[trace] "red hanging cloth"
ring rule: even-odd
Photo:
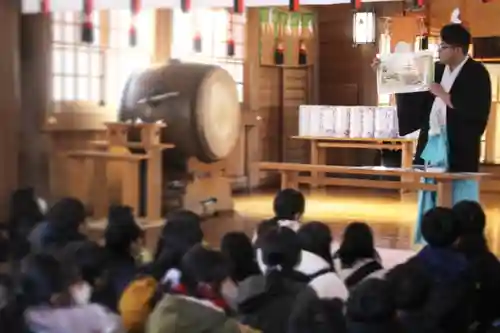
[[[244,0],[234,0],[233,9],[233,13],[238,14],[240,14],[244,12]]]
[[[188,13],[191,9],[191,0],[181,0],[181,10],[186,13],[187,11]]]
[[[92,20],[92,17],[94,9],[94,5],[93,0],[83,0],[83,19],[82,28],[81,41],[85,43],[93,43],[94,41],[94,28]]]
[[[295,12],[299,10],[299,0],[289,0],[289,9],[291,12]]]
[[[40,3],[40,12],[44,14],[48,14],[50,11],[50,0],[41,0]]]
[[[131,20],[129,31],[129,45],[134,48],[137,44],[137,24],[138,18],[141,8],[141,0],[130,0]]]

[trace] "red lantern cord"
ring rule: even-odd
[[[230,10],[227,12],[229,13],[228,18],[227,45],[227,56],[232,57],[235,55],[235,51],[234,30],[234,12]]]
[[[355,7],[353,8],[357,10],[361,8],[362,4],[362,0],[351,0],[351,4]]]
[[[93,0],[83,0],[83,17],[82,34],[81,38],[82,42],[89,43],[93,43],[94,39],[94,33],[93,35],[94,29],[92,19],[93,9],[94,11],[94,5]]]
[[[234,0],[233,8],[233,12],[237,14],[240,14],[244,12],[244,0]]]
[[[40,11],[44,14],[48,14],[50,11],[50,0],[41,0],[40,3]]]
[[[299,7],[299,0],[289,0],[289,9],[291,12],[295,12],[298,11]]]
[[[185,13],[190,11],[191,9],[191,0],[181,0],[181,10]]]
[[[140,0],[131,0],[130,8],[131,10],[131,22],[129,32],[129,45],[133,47],[137,45],[137,22],[139,14],[141,9],[141,5]]]

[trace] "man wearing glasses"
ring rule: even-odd
[[[435,82],[429,87],[429,91],[405,94],[396,94],[400,131],[401,136],[420,129],[415,163],[452,172],[478,172],[481,147],[481,137],[486,127],[491,105],[491,87],[489,74],[484,66],[468,56],[471,34],[460,24],[448,24],[441,29],[440,36],[442,41],[439,48],[439,62],[435,66]],[[476,181],[454,181],[453,186],[453,203],[465,200],[479,201],[479,187]],[[419,195],[419,215],[415,243],[422,242],[419,225],[422,215],[436,205],[435,193],[422,191]],[[425,182],[434,182],[431,178]]]

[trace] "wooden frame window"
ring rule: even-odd
[[[194,62],[207,63],[217,65],[225,69],[230,73],[237,84],[238,93],[240,101],[243,101],[243,83],[245,40],[246,14],[236,14],[232,15],[233,23],[233,37],[235,44],[235,55],[231,57],[227,55],[227,44],[230,19],[230,12],[226,9],[199,9],[189,13],[184,13],[180,10],[174,10],[173,15],[173,27],[172,58],[176,58],[181,60]],[[201,52],[198,53],[193,50],[193,38],[197,31],[201,32],[202,44]]]
[[[154,22],[154,10],[144,10],[139,15],[137,25],[138,37],[136,46],[132,47],[129,43],[129,33],[131,16],[129,10],[114,10],[94,12],[94,44],[81,43],[81,12],[62,12],[52,14],[53,100],[57,102],[66,101],[77,102],[81,101],[118,107],[125,82],[134,70],[151,65],[155,37]]]
[[[92,44],[85,44],[80,41],[81,28],[81,14],[72,12],[53,13],[52,36],[53,47],[52,51],[53,63],[52,67],[53,77],[53,97],[55,101],[82,100],[86,101],[101,102],[103,98],[100,88],[104,79],[102,61],[102,50],[99,45],[100,25],[99,15],[96,12],[93,17],[94,21],[94,30],[95,42]]]

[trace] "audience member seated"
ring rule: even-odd
[[[117,312],[118,301],[128,284],[133,280],[137,273],[139,265],[136,261],[137,255],[141,252],[143,240],[143,231],[139,225],[135,221],[131,208],[126,206],[112,206],[109,211],[108,220],[108,224],[104,232],[105,248],[107,255],[109,274],[108,284],[101,293],[100,298],[98,302],[102,303],[112,310]]]
[[[266,268],[263,276],[252,276],[241,282],[238,287],[237,304],[242,323],[265,333],[277,333],[286,332],[291,311],[296,297],[307,285],[309,278],[305,275],[298,272],[294,269],[300,261],[301,249],[297,234],[288,227],[278,227],[270,230],[259,237],[258,241],[262,254],[262,260]]]
[[[198,238],[200,234],[204,236],[201,227],[201,220],[200,216],[193,212],[186,210],[177,210],[167,214],[166,218],[166,222],[160,234],[160,237],[157,244],[154,258],[157,259],[165,248],[164,243],[167,242],[175,242],[178,236],[184,241],[199,243]]]
[[[28,238],[32,230],[40,223],[44,220],[44,212],[39,200],[36,195],[33,188],[25,188],[23,189],[19,189],[13,192],[10,199],[10,203],[9,216],[7,224],[9,243],[9,253],[10,259],[17,263],[20,260],[30,252],[30,246]]]
[[[86,240],[86,236],[79,232],[84,223],[86,215],[84,204],[79,200],[74,198],[63,198],[50,208],[46,216],[46,220],[35,227],[30,234],[29,239],[31,248],[31,252],[37,253],[46,252],[56,252],[64,247],[70,242]]]
[[[392,297],[390,286],[388,282],[377,278],[368,278],[360,283],[350,294],[346,307],[346,311],[347,333],[391,333],[402,332],[397,320],[396,309]]]
[[[476,202],[470,201],[463,201],[454,205],[453,210],[457,216],[460,228],[460,234],[456,248],[466,257],[472,272],[477,290],[478,302],[476,312],[477,323],[475,331],[481,333],[485,332],[495,319],[500,318],[500,263],[493,253],[489,249],[485,235],[486,219],[484,212],[480,205]]]
[[[300,243],[302,248],[302,259],[296,270],[309,273],[308,276],[311,280],[307,288],[299,293],[295,302],[290,318],[289,329],[289,333],[312,332],[338,332],[344,330],[342,317],[343,301],[347,299],[348,292],[344,284],[333,271],[332,265],[332,256],[330,252],[332,240],[332,236],[330,230],[327,225],[319,222],[311,222],[301,226],[297,234]]]
[[[167,222],[158,241],[154,262],[142,268],[136,279],[129,284],[122,294],[119,304],[119,310],[125,327],[129,333],[144,332],[144,328],[148,317],[158,300],[162,298],[166,287],[170,288],[180,283],[181,275],[180,269],[182,257],[193,246],[201,243],[203,239],[203,233],[201,229],[200,217],[194,213],[187,211],[170,212],[167,216]]]
[[[305,210],[305,199],[302,193],[294,189],[284,189],[277,193],[274,199],[273,208],[275,216],[270,221],[281,227],[289,227],[294,231],[298,231],[300,224],[300,220]],[[257,233],[253,234],[252,243],[255,243],[257,239]]]
[[[348,225],[344,232],[342,241],[339,248],[334,256],[334,267],[337,274],[341,279],[349,290],[353,288],[358,284],[365,279],[375,277],[382,277],[386,273],[382,266],[380,257],[374,245],[372,230],[366,223],[355,222]]]
[[[334,272],[333,267],[333,259],[330,251],[333,238],[330,230],[328,226],[320,222],[312,222],[302,225],[297,234],[302,249],[300,264],[294,269],[308,276],[310,280],[309,286],[311,287],[317,297],[329,299],[338,298],[344,300],[348,297],[348,292],[344,284]]]
[[[98,304],[85,304],[90,297],[89,290],[82,281],[80,276],[74,275],[75,271],[69,267],[64,266],[52,256],[47,254],[29,255],[22,263],[20,280],[23,303],[26,307],[24,314],[27,328],[31,333],[49,333],[64,332],[81,333],[102,332],[119,333],[126,332],[122,329],[120,318]]]
[[[427,307],[431,307],[426,312],[426,320],[430,321],[433,326],[441,332],[458,333],[467,332],[474,320],[474,313],[476,306],[476,288],[471,270],[464,255],[454,250],[453,246],[458,239],[460,231],[458,220],[455,213],[450,208],[436,207],[424,214],[421,225],[423,238],[427,244],[417,255],[409,260],[410,265],[420,265],[423,272],[428,275],[433,285]]]
[[[24,333],[25,329],[23,315],[23,311],[16,297],[16,284],[11,276],[0,274],[0,327],[2,332],[17,332]]]
[[[433,314],[425,312],[432,309],[432,304],[429,304],[430,296],[433,284],[429,275],[423,270],[423,266],[412,262],[408,262],[397,266],[387,273],[386,280],[389,282],[390,288],[398,314],[398,318],[405,333],[439,332],[439,327],[435,327],[436,323],[432,320]]]
[[[239,284],[240,282],[253,275],[260,275],[261,272],[255,258],[255,253],[251,241],[245,233],[241,232],[229,232],[223,236],[220,245],[221,252],[230,260],[231,266],[231,277],[235,283]]]
[[[104,305],[112,303],[115,299],[106,299],[109,293],[107,289],[109,282],[110,276],[108,267],[110,263],[106,250],[95,242],[89,241],[82,241],[68,244],[65,248],[61,256],[61,262],[69,267],[76,266],[80,274],[83,281],[87,284],[86,288],[90,289],[90,302],[101,303]]]
[[[148,320],[146,333],[163,333],[167,332],[188,333],[218,332],[223,333],[240,333],[240,328],[238,322],[230,316],[232,311],[225,299],[226,295],[233,298],[236,288],[230,277],[230,264],[226,257],[220,252],[204,248],[202,245],[197,245],[186,253],[181,262],[181,283],[169,287],[167,292],[155,307]]]

